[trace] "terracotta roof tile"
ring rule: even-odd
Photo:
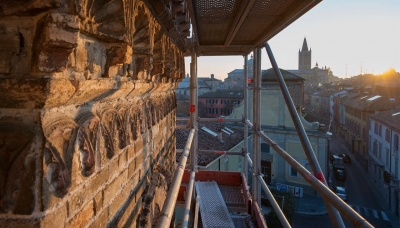
[[[213,131],[216,132],[217,123],[203,122],[199,122],[198,127],[199,131],[198,134],[198,148],[201,150],[211,150],[228,151],[239,143],[244,140],[243,130],[235,128],[229,126],[229,128],[235,132],[233,134],[229,135],[223,132],[223,137],[224,142],[220,142],[217,137],[213,136],[200,129],[204,126]],[[188,129],[176,129],[175,133],[176,137],[176,149],[183,149],[186,143],[187,138],[190,130]],[[202,166],[206,166],[217,158],[222,155],[198,154],[198,165]],[[176,161],[178,162],[182,153],[177,153],[176,157]],[[185,123],[181,121],[177,121],[179,125],[184,125]]]

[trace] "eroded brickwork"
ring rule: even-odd
[[[185,38],[188,34],[188,16],[184,1],[155,1],[115,0],[102,1],[92,0],[54,0],[10,1],[0,0],[0,136],[0,227],[150,227],[156,222],[163,205],[172,173],[175,168],[175,116],[176,102],[174,90],[179,79],[184,78],[184,66]]]

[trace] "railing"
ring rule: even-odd
[[[190,147],[191,147],[195,132],[195,129],[192,129],[189,134],[183,153],[180,158],[179,165],[175,171],[174,176],[171,183],[162,212],[161,217],[156,227],[164,228],[162,227],[169,227],[171,220],[173,217],[176,201],[181,183],[188,156],[189,156]],[[186,200],[190,201],[191,197]]]

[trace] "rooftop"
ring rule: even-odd
[[[284,80],[287,81],[304,81],[305,79],[288,71],[281,69],[280,70]],[[270,69],[262,71],[262,81],[277,81],[277,78],[275,73],[273,69],[271,67]]]
[[[389,110],[378,112],[380,113],[372,114],[371,113],[370,118],[377,120],[392,129],[400,132],[400,106],[396,106],[395,108]]]
[[[400,98],[394,98],[386,97],[375,95],[366,95],[365,94],[346,100],[342,100],[344,101],[342,103],[346,106],[352,107],[359,110],[366,111],[384,111],[392,108],[399,104]]]
[[[198,148],[201,150],[211,150],[228,151],[239,143],[244,140],[244,135],[243,130],[229,127],[229,128],[235,132],[233,134],[229,135],[224,132],[222,137],[224,142],[219,141],[218,137],[213,136],[205,131],[201,130],[202,127],[206,127],[212,131],[216,132],[216,128],[219,123],[205,122],[198,122]],[[187,140],[189,133],[190,129],[176,129],[176,149],[183,149]],[[202,154],[198,153],[198,165],[202,166],[206,166],[216,159],[222,155],[208,154]],[[177,153],[176,160],[178,162],[182,153]],[[183,125],[186,124],[184,121],[177,121],[177,124]]]
[[[230,98],[243,99],[244,95],[243,94],[243,90],[216,90],[218,91],[205,93],[204,94],[197,96],[200,98]]]

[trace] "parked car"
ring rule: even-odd
[[[345,173],[344,170],[340,169],[337,169],[335,173],[336,178],[339,179],[343,179],[344,181],[345,177]]]
[[[339,156],[337,155],[331,155],[330,158],[331,163],[335,163],[333,162],[339,158]]]
[[[346,162],[351,163],[351,159],[349,155],[344,153],[340,154],[339,153],[339,157],[343,158],[343,161]]]
[[[336,186],[334,188],[335,192],[343,201],[347,202],[347,193],[345,188],[344,187]]]

